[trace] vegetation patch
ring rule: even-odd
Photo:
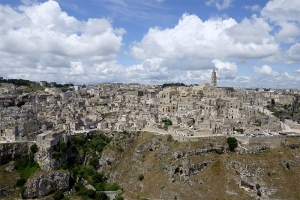
[[[238,146],[238,142],[236,138],[232,137],[228,137],[227,140],[227,141],[229,148],[230,151],[234,151],[237,146]]]
[[[21,174],[21,178],[24,178],[26,180],[34,173],[38,171],[40,168],[38,164],[34,161],[34,157],[33,154],[28,155],[28,154],[23,158],[19,159],[15,162],[15,166],[16,170],[20,172]]]

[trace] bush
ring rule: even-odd
[[[261,184],[256,184],[256,189],[259,190],[261,186],[259,185]]]
[[[93,189],[88,189],[86,193],[86,194],[89,198],[94,199],[96,196],[96,191],[92,190]]]
[[[172,142],[173,140],[173,139],[172,135],[168,135],[167,140],[168,142]]]
[[[261,191],[259,189],[257,192],[258,197],[259,196],[261,196]]]
[[[228,137],[227,140],[228,146],[229,144],[229,149],[230,151],[234,151],[235,149],[238,145],[237,139],[233,137]]]
[[[98,192],[100,193],[96,193],[95,199],[98,200],[109,200],[109,197],[103,192]]]
[[[93,179],[94,183],[99,183],[104,182],[103,178],[104,180],[104,175],[101,173],[96,173],[92,176],[92,181]]]
[[[30,148],[30,149],[32,153],[36,153],[38,150],[38,146],[35,144],[33,144]]]
[[[139,181],[142,181],[144,179],[144,175],[142,174],[140,174],[138,178]]]
[[[124,200],[124,197],[120,196],[118,196],[114,199],[117,200]]]
[[[115,183],[111,184],[113,185],[109,185],[106,187],[106,191],[117,191],[121,189],[122,188]]]
[[[35,162],[34,159],[33,155],[25,155],[25,157],[17,160],[15,163],[15,167],[17,171],[21,172],[21,177],[23,177],[25,179],[29,178],[33,173],[39,170],[39,166],[38,163]]]
[[[74,186],[75,191],[78,192],[83,188],[84,188],[83,184],[81,182],[77,182]]]
[[[54,200],[60,200],[64,198],[64,195],[62,191],[60,190],[56,190],[58,191],[54,192],[53,197]]]
[[[97,157],[94,157],[90,159],[89,164],[90,165],[94,167],[96,170],[98,168],[99,164],[99,159],[98,161]]]
[[[26,183],[26,179],[22,177],[21,178],[17,180],[16,185],[17,187],[21,187]]]
[[[168,126],[171,126],[172,125],[172,121],[168,119],[162,120],[163,124],[164,122],[164,127],[162,127],[166,130],[168,130]]]

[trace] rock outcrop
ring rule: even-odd
[[[45,196],[49,194],[58,190],[67,190],[69,187],[70,173],[67,171],[53,171],[48,173],[42,172],[34,175],[34,176],[27,180],[26,187],[26,188],[22,195],[25,198],[33,198]]]
[[[54,160],[51,156],[51,153],[54,151],[50,149],[40,149],[35,155],[35,159],[36,161],[39,165],[41,169],[45,171],[49,171],[57,169],[63,165],[70,157],[73,157],[77,159],[84,159],[80,157],[77,152],[76,152],[71,149],[67,149],[67,151],[62,153],[60,157],[58,158],[54,158]]]
[[[213,152],[219,154],[227,153],[228,152],[228,148],[225,144],[219,143],[216,144],[212,143],[207,143],[209,144],[205,144],[202,148],[196,149],[197,150],[187,152],[187,154],[192,155],[202,155],[206,153],[210,153]]]
[[[13,186],[9,186],[11,187],[0,188],[0,199],[3,199],[1,198],[5,199],[5,198],[10,196],[11,195],[15,192],[15,187]]]
[[[190,178],[191,175],[194,175],[200,172],[205,167],[210,165],[213,161],[211,160],[204,161],[200,163],[191,164],[189,159],[186,155],[182,160],[182,164],[178,165],[163,166],[163,168],[168,170],[169,180],[172,182],[176,182],[174,181],[179,180],[184,182],[188,182]]]
[[[4,144],[0,144],[0,165],[5,164],[11,161],[12,160],[22,157],[28,152],[28,144],[22,143],[8,143]]]

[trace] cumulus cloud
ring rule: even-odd
[[[228,58],[244,59],[257,58],[264,58],[275,55],[279,52],[279,46],[274,39],[269,33],[271,29],[269,25],[262,19],[254,16],[250,19],[244,19],[240,24],[231,18],[227,19],[215,18],[203,21],[196,15],[192,15],[184,14],[177,24],[174,28],[161,29],[157,27],[150,28],[148,32],[140,42],[134,42],[131,46],[131,53],[135,58],[143,60],[144,59],[158,57],[167,60],[171,63],[170,68],[174,67],[182,69],[203,69],[212,68],[211,60],[216,58],[224,60]]]
[[[73,17],[62,11],[59,5],[56,1],[49,0],[43,3],[35,3],[35,1],[27,1],[22,5],[16,8],[0,5],[0,35],[1,39],[0,48],[0,57],[2,61],[0,65],[1,71],[10,78],[21,76],[23,77],[27,74],[31,74],[30,79],[41,80],[33,74],[50,73],[56,73],[57,77],[53,80],[60,81],[60,75],[73,76],[84,75],[94,71],[92,63],[96,61],[101,62],[114,60],[120,50],[122,43],[122,35],[126,31],[123,29],[113,29],[111,21],[105,18],[91,18],[86,21],[80,21]],[[10,66],[8,74],[5,69]]]
[[[270,66],[266,65],[263,65],[261,68],[259,67],[254,66],[253,69],[254,72],[257,73],[261,75],[272,76],[279,76],[280,74],[278,72],[274,71],[273,70]]]
[[[288,51],[287,52],[287,63],[290,64],[299,63],[300,61],[300,43],[295,43],[297,44],[292,45]]]
[[[237,72],[238,71],[237,67],[235,63],[225,62],[221,61],[217,59],[214,59],[212,62],[218,70],[217,69],[218,79],[232,79],[236,78]]]
[[[265,18],[273,22],[278,26],[279,26],[279,30],[276,35],[279,40],[283,42],[290,43],[296,42],[299,38],[297,38],[300,34],[300,25],[299,27],[300,19],[300,1],[298,0],[272,0],[267,3],[265,7],[261,10],[261,15]]]
[[[233,0],[208,0],[210,1],[206,1],[205,4],[208,6],[214,5],[219,10],[227,9],[231,4]]]
[[[275,22],[288,21],[296,21],[300,22],[300,14],[299,16],[300,9],[300,1],[296,0],[270,0],[272,1],[268,1],[268,2],[264,8],[262,9],[261,14],[265,17],[269,18],[270,20]]]

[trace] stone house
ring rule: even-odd
[[[50,130],[36,136],[36,144],[40,147],[44,148],[48,148],[52,147],[56,145],[61,141],[68,142],[68,136],[64,130],[60,130],[54,131]]]

